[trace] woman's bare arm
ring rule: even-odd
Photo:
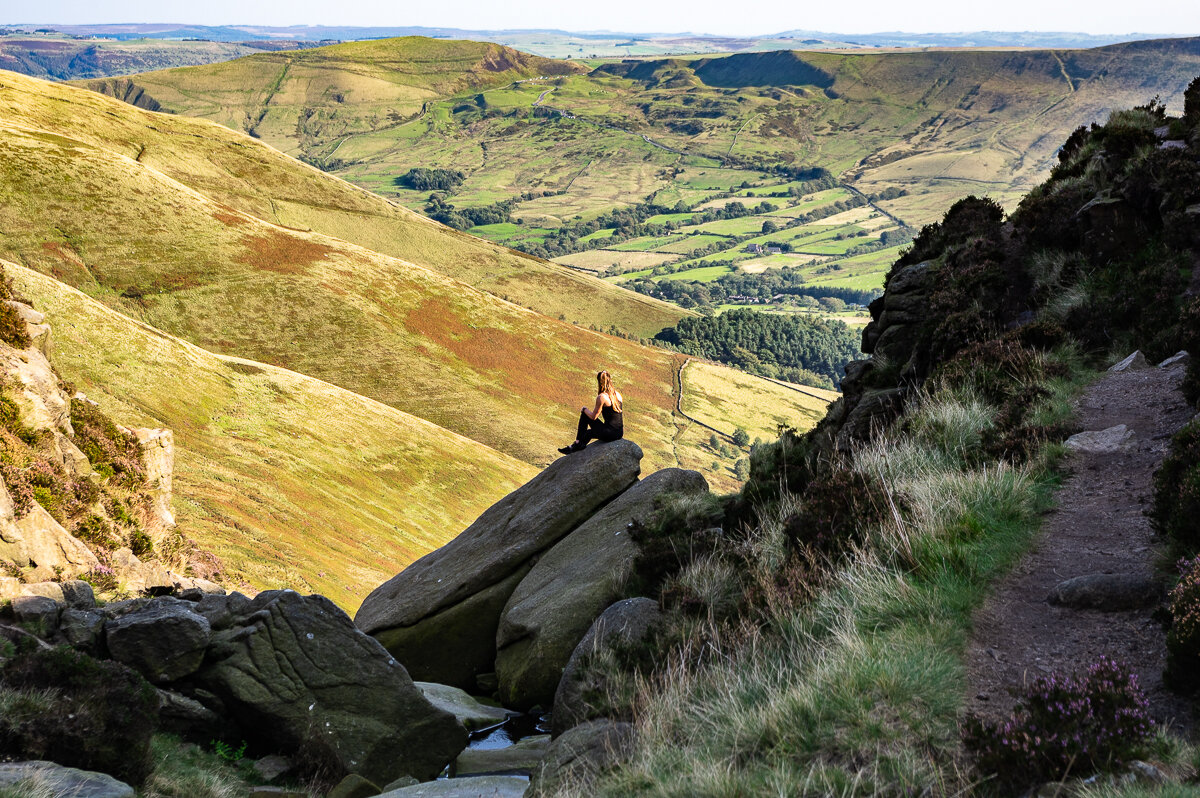
[[[583,413],[593,420],[599,417],[601,409],[608,402],[604,401],[608,398],[603,393],[597,396],[594,410],[588,411],[586,407],[581,408]]]

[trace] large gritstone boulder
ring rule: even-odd
[[[475,689],[477,675],[494,672],[496,630],[505,604],[536,558],[636,480],[642,453],[637,444],[623,440],[591,446],[554,462],[532,480],[491,507],[453,541],[417,561],[371,593],[363,603],[355,619],[359,628],[377,638],[418,679],[449,684],[468,690]]]
[[[673,468],[660,470],[628,489],[550,549],[521,581],[507,603],[498,628],[496,670],[499,682],[501,704],[525,710],[535,705],[550,706],[570,655],[599,615],[615,601],[626,596],[621,589],[632,574],[633,561],[638,549],[628,532],[631,522],[647,522],[661,496],[672,493],[707,493],[708,485],[699,472]]]
[[[193,611],[193,603],[170,599],[161,599],[111,621],[105,627],[107,647],[113,658],[138,670],[150,681],[159,684],[177,680],[195,672],[200,666],[211,637],[211,627],[207,618]]]
[[[467,745],[467,732],[450,713],[435,708],[414,684],[402,666],[373,639],[355,628],[349,617],[323,596],[302,596],[291,591],[268,591],[247,604],[228,628],[215,633],[203,669],[195,676],[200,684],[217,695],[242,727],[263,737],[250,742],[293,751],[303,746],[311,752],[315,746],[337,760],[347,771],[357,773],[378,784],[386,784],[402,774],[432,779]]]
[[[662,611],[654,600],[643,597],[620,600],[606,609],[590,628],[571,656],[564,671],[554,699],[552,717],[552,732],[555,737],[580,724],[602,716],[603,712],[592,705],[589,696],[606,694],[607,682],[605,672],[587,668],[588,660],[620,649],[634,650],[646,645],[663,620]]]

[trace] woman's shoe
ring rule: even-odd
[[[565,455],[575,452],[574,444],[565,447],[561,447],[556,450]]]

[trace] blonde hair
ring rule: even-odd
[[[622,412],[622,404],[617,391],[608,372],[604,370],[597,373],[598,390],[598,394],[607,394],[614,409],[618,413]]]

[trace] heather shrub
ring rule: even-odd
[[[1159,532],[1166,535],[1184,551],[1200,550],[1200,526],[1195,522],[1200,515],[1200,422],[1194,421],[1185,426],[1173,437],[1171,449],[1155,477],[1154,505],[1151,514],[1154,525]]]
[[[804,492],[799,510],[785,521],[784,534],[791,545],[798,550],[814,550],[830,554],[843,552],[852,544],[862,540],[866,531],[883,524],[890,514],[889,499],[883,486],[877,478],[844,467],[812,481]]]
[[[1115,769],[1139,755],[1153,733],[1153,722],[1148,713],[1148,702],[1139,687],[1136,675],[1114,660],[1102,658],[1081,675],[1040,677],[1023,690],[1017,707],[1009,720],[999,723],[969,717],[963,730],[964,744],[974,754],[977,769],[986,775],[994,775],[999,786],[1017,789],[1041,782]]]
[[[87,544],[94,550],[110,551],[117,548],[117,539],[109,522],[100,516],[91,514],[78,523],[74,530],[74,536]]]
[[[960,244],[973,237],[992,233],[998,228],[1004,217],[1003,207],[988,197],[980,198],[972,195],[954,203],[946,213],[942,221],[925,225],[914,239],[911,246],[904,251],[893,267],[893,272],[907,265],[915,264],[938,257],[951,245]]]
[[[39,693],[48,699],[27,711],[11,710],[0,715],[0,753],[21,758],[50,760],[66,766],[105,772],[130,783],[140,784],[150,770],[150,739],[158,724],[158,701],[154,690],[139,674],[118,662],[97,660],[65,646],[52,649],[38,649],[17,655],[0,670],[0,694],[14,695]]]
[[[12,433],[17,439],[29,446],[34,446],[44,437],[45,433],[35,431],[29,428],[22,422],[17,405],[8,396],[0,395],[0,426]]]
[[[16,309],[8,303],[13,297],[11,280],[0,266],[0,340],[18,349],[24,349],[30,346],[31,340],[28,334],[26,324]]]
[[[1200,556],[1190,560],[1180,560],[1179,565],[1181,576],[1180,580],[1170,593],[1169,602],[1170,625],[1167,636],[1168,656],[1165,679],[1173,688],[1182,691],[1193,692],[1200,688]]]
[[[74,442],[88,458],[94,468],[101,474],[114,474],[120,483],[132,489],[141,485],[145,479],[139,444],[134,436],[122,430],[95,406],[85,401],[73,399],[71,403],[71,415],[75,433]]]
[[[640,594],[651,595],[661,588],[668,578],[679,571],[689,562],[713,551],[717,541],[713,530],[720,527],[725,513],[716,496],[706,494],[676,494],[665,496],[647,524],[633,523],[628,532],[640,548],[634,560],[634,582]]]
[[[1189,85],[1184,93],[1184,116],[1187,121],[1193,124],[1200,123],[1200,77],[1196,77]]]
[[[115,593],[120,586],[114,571],[111,567],[101,564],[91,571],[81,574],[77,578],[90,584],[96,593]]]

